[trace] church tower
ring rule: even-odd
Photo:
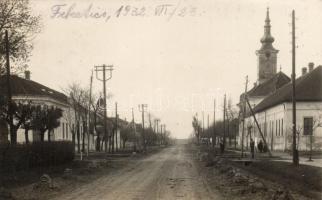
[[[264,36],[262,37],[260,41],[261,41],[262,45],[260,49],[256,51],[256,54],[258,58],[258,84],[261,84],[275,75],[277,71],[277,56],[278,50],[275,49],[272,44],[274,41],[274,37],[271,36],[271,28],[269,14],[269,10],[267,7],[267,12],[265,21],[264,32]]]

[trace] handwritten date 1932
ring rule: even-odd
[[[190,16],[195,16],[197,11],[197,8],[192,6],[186,6],[178,8],[178,6],[171,4],[161,4],[163,5],[158,5],[151,9],[144,6],[140,7],[138,7],[127,5],[123,5],[116,10],[115,15],[116,17],[135,16],[143,17],[146,16],[170,16],[176,15],[181,17]]]

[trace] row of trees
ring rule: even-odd
[[[133,148],[137,148],[138,145],[143,146],[145,142],[146,146],[149,146],[166,145],[170,144],[171,140],[171,134],[169,131],[158,129],[160,128],[158,125],[159,120],[155,118],[152,122],[150,116],[149,118],[149,126],[143,130],[141,124],[136,124],[132,119],[132,122],[123,127],[121,127],[120,132],[120,136],[122,140],[123,144],[123,149],[125,149],[126,143],[126,142],[130,142],[133,144]]]
[[[41,105],[37,105],[32,103],[32,101],[24,102],[11,102],[11,111],[9,112],[8,106],[5,100],[5,96],[1,96],[0,105],[0,120],[7,123],[4,124],[9,124],[10,128],[10,140],[11,144],[17,144],[17,132],[19,128],[23,128],[25,131],[25,142],[29,144],[29,139],[28,134],[31,129],[39,133],[40,141],[44,141],[44,137],[46,130],[48,133],[48,141],[50,141],[51,131],[60,125],[59,119],[62,117],[62,109],[53,106]],[[11,116],[14,120],[9,120]]]
[[[239,119],[240,115],[237,109],[232,106],[232,101],[229,99],[227,103],[227,107],[225,104],[222,108],[224,119],[214,121],[205,128],[204,125],[203,119],[199,119],[197,113],[193,116],[192,123],[194,137],[196,138],[197,144],[200,144],[202,138],[208,145],[212,141],[213,146],[220,142],[224,143],[225,146],[228,140],[229,146],[233,146],[236,148],[237,139],[239,124]]]

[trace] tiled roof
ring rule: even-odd
[[[278,89],[284,85],[290,82],[291,79],[286,75],[282,72],[276,73],[273,77],[266,81],[261,84],[257,85],[247,92],[247,95],[248,97],[267,96],[273,93]]]
[[[305,101],[309,102],[316,101],[322,101],[322,66],[317,66],[313,71],[306,74],[296,79],[295,83],[296,85],[296,101]],[[285,85],[259,103],[254,109],[254,112],[259,112],[263,110],[279,104],[284,102],[288,102],[292,101],[292,85],[290,81],[289,83]]]
[[[39,96],[48,97],[59,101],[65,103],[67,103],[67,96],[61,93],[47,87],[34,81],[25,79],[17,76],[15,75],[10,76],[12,96],[16,96],[20,95],[29,96]],[[7,94],[7,89],[6,76],[1,76],[0,79],[0,90],[1,94]]]

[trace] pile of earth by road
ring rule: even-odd
[[[194,154],[195,161],[199,163],[198,166],[199,166],[200,174],[206,178],[208,183],[212,188],[216,188],[225,198],[234,200],[235,199],[242,199],[265,200],[301,200],[314,199],[314,198],[305,196],[298,192],[292,190],[285,185],[281,184],[277,182],[273,182],[255,175],[255,173],[251,173],[240,166],[242,164],[236,164],[226,157],[221,157],[220,155],[216,155],[210,151],[200,150],[202,148],[194,146],[190,146],[189,148],[192,154]]]

